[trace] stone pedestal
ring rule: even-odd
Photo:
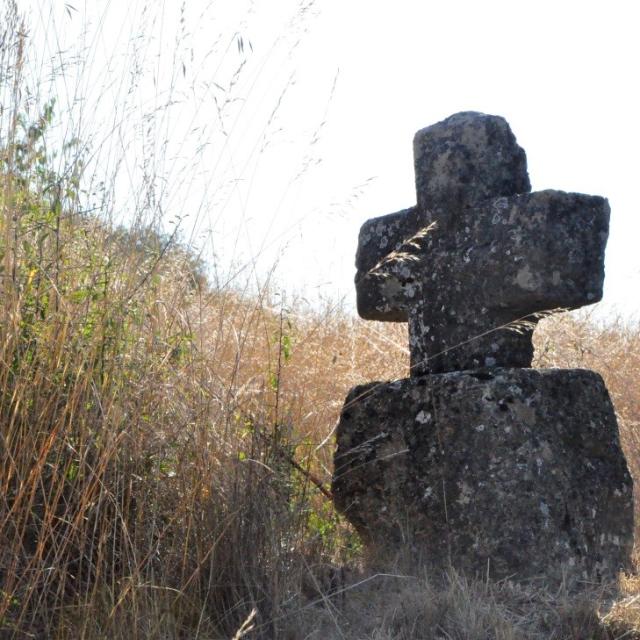
[[[615,413],[600,375],[586,370],[537,370],[513,368],[494,368],[422,376],[390,383],[374,383],[354,388],[347,398],[338,428],[333,489],[337,507],[355,526],[369,548],[379,556],[391,559],[400,551],[409,551],[428,565],[445,569],[451,566],[472,575],[526,579],[543,576],[547,584],[561,581],[566,575],[577,580],[609,580],[628,567],[633,543],[632,481],[620,446]]]

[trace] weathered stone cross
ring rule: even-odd
[[[359,314],[366,319],[409,322],[412,375],[497,366],[530,367],[533,354],[531,335],[539,312],[575,308],[601,300],[604,275],[604,249],[608,233],[609,207],[605,198],[550,190],[531,193],[525,156],[504,118],[465,111],[418,132],[413,140],[417,199],[416,207],[367,221],[360,230],[356,282]]]

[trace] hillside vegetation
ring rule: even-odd
[[[82,188],[82,163],[77,160],[54,170],[46,132],[56,107],[51,101],[29,118],[20,99],[21,36],[16,22],[7,24],[3,42],[2,93],[9,99],[2,111],[0,166],[0,638],[174,639],[183,638],[444,638],[475,639],[640,637],[640,589],[634,576],[622,577],[623,596],[612,606],[605,592],[576,597],[452,574],[446,584],[434,584],[422,575],[367,575],[358,538],[333,509],[330,491],[335,424],[346,392],[357,383],[403,377],[409,369],[405,326],[360,322],[337,303],[313,309],[266,288],[249,294],[232,285],[216,286],[206,277],[206,267],[178,236],[135,218],[126,229],[109,224],[109,208],[87,211]],[[591,367],[605,376],[618,413],[624,446],[636,478],[640,477],[639,421],[640,331],[637,325],[603,324],[566,315],[546,320],[537,335],[538,366]]]

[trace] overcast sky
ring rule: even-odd
[[[152,2],[113,0],[74,1],[24,0],[31,25],[32,55],[42,70],[73,52],[76,62],[64,71],[70,128],[92,132],[93,171],[116,175],[116,214],[125,220],[140,203],[142,165],[152,166],[167,218],[181,217],[185,235],[215,256],[221,273],[229,274],[231,264],[261,283],[274,265],[277,285],[302,291],[311,299],[344,297],[353,305],[353,263],[359,227],[365,219],[415,204],[412,152],[413,132],[458,111],[473,110],[505,116],[527,154],[533,190],[552,188],[607,196],[613,210],[606,259],[605,303],[628,314],[640,312],[640,267],[638,197],[634,191],[640,166],[640,89],[636,78],[640,49],[634,3],[612,0],[608,2],[421,1],[329,0],[301,3],[291,0]],[[41,94],[60,91],[60,77]]]

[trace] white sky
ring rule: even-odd
[[[473,110],[505,116],[527,154],[533,190],[552,188],[607,196],[612,208],[611,229],[606,258],[605,304],[626,314],[640,314],[640,262],[637,178],[640,168],[640,87],[636,78],[640,54],[635,3],[619,0],[605,2],[537,1],[318,0],[300,17],[296,0],[189,0],[182,13],[178,2],[107,1],[24,0],[20,4],[29,12],[36,59],[44,70],[60,48],[78,53],[77,64],[64,72],[70,128],[93,133],[94,170],[116,176],[116,215],[125,220],[140,205],[142,163],[152,166],[166,217],[184,215],[183,230],[216,254],[220,271],[227,273],[232,262],[261,283],[276,262],[275,281],[284,288],[295,288],[311,299],[344,297],[353,305],[353,266],[358,229],[364,220],[415,204],[411,142],[415,131],[458,111]],[[60,77],[41,94],[60,92]],[[239,51],[237,33],[243,37],[244,51]],[[245,60],[236,81],[233,72]],[[71,18],[63,9],[72,4]]]

